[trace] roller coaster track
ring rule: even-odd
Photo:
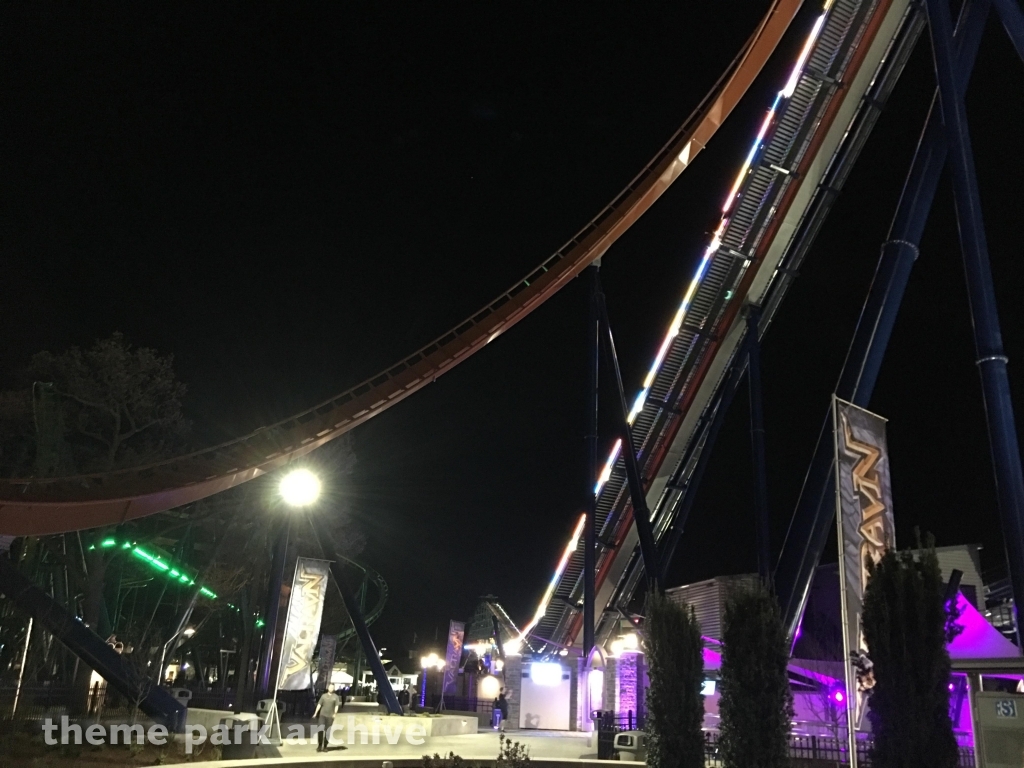
[[[679,513],[680,503],[728,386],[734,383],[731,368],[745,364],[742,354],[746,325],[742,310],[748,303],[762,307],[761,334],[765,330],[876,119],[881,101],[888,95],[921,29],[920,13],[906,0],[828,0],[813,26],[786,83],[772,105],[723,205],[723,215],[629,416],[656,540],[662,550]],[[607,639],[639,587],[643,573],[620,442],[615,445],[596,486],[598,539],[597,574],[598,639]],[[582,623],[582,579],[584,552],[578,528],[532,621],[523,631],[551,648],[573,644]]]
[[[364,622],[368,626],[374,623],[382,614],[389,595],[388,585],[384,579],[378,572],[351,559],[343,556],[335,555],[352,566],[362,571],[367,582],[372,583],[377,592],[377,600],[373,607],[364,613]],[[337,635],[338,643],[344,642],[357,635],[354,624]]]
[[[619,195],[569,241],[522,280],[452,330],[386,370],[331,399],[293,417],[227,443],[146,466],[70,477],[7,479],[0,481],[0,533],[11,535],[43,535],[121,523],[183,505],[239,485],[290,462],[363,423],[446,373],[532,312],[601,255],[659,198],[705,147],[761,71],[800,8],[803,0],[775,0],[750,39],[702,102],[670,140]]]

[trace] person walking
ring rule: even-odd
[[[502,688],[494,705],[495,709],[499,712],[501,717],[499,725],[499,732],[504,733],[509,712],[508,702],[504,691]]]
[[[329,738],[335,715],[341,706],[341,701],[335,692],[335,687],[332,683],[318,701],[313,716],[316,723],[318,740],[317,752],[324,752],[328,751]]]

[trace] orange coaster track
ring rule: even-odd
[[[180,506],[239,485],[290,462],[363,423],[446,373],[541,305],[602,254],[660,197],[691,163],[734,109],[775,49],[801,5],[803,0],[776,0],[749,40],[716,85],[673,137],[618,196],[568,242],[523,279],[464,322],[404,360],[347,391],[293,417],[227,443],[146,466],[70,477],[11,479],[0,481],[0,533],[11,535],[42,535],[116,524]]]

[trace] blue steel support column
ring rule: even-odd
[[[904,187],[888,238],[885,244],[836,389],[838,396],[862,407],[868,406],[911,270],[918,253],[918,247],[946,159],[947,147],[938,104],[934,101]],[[825,546],[834,516],[834,485],[831,416],[831,410],[825,417],[797,506],[775,571],[775,584],[789,638],[794,638],[805,606],[812,578]],[[968,0],[962,9],[956,37],[959,85],[966,87],[978,51],[991,0]]]
[[[281,529],[276,540],[273,554],[266,601],[264,626],[255,691],[257,700],[268,698],[274,692],[274,686],[271,680],[271,671],[277,632],[281,596],[291,523],[290,517],[286,517],[281,523]]]
[[[995,6],[1006,31],[1010,38],[1020,58],[1024,61],[1024,13],[1016,0],[994,0]]]
[[[979,370],[981,377],[1003,534],[1017,616],[1024,605],[1024,481],[1007,370],[1007,359],[1003,350],[1000,327],[965,107],[955,67],[949,9],[944,0],[926,0],[944,124],[949,146],[958,224],[967,280]],[[1016,623],[1020,642],[1020,620]]]
[[[368,665],[373,673],[378,690],[382,696],[384,704],[390,714],[403,715],[403,710],[391,685],[377,649],[365,621],[358,601],[346,578],[340,562],[336,559],[331,559],[330,569],[363,650]],[[307,520],[321,550],[327,558],[337,558],[338,546],[330,532],[323,529],[326,548],[320,534],[311,517]]]
[[[584,544],[584,576],[583,645],[584,663],[589,664],[590,655],[595,643],[595,630],[596,624],[595,605],[596,587],[595,582],[597,537],[596,522],[596,501],[595,482],[598,475],[598,453],[597,449],[598,431],[600,331],[600,309],[599,305],[600,285],[599,260],[586,269],[590,286],[588,323],[586,341],[588,347],[587,452],[588,463],[585,489],[587,501]]]
[[[661,570],[648,507],[640,473],[628,418],[629,408],[626,400],[612,332],[603,293],[598,292],[598,299],[601,321],[605,329],[604,338],[609,359],[611,363],[621,410],[622,455],[624,463],[645,572],[650,583],[656,590],[659,586]]]
[[[76,655],[79,659],[101,675],[114,688],[131,701],[139,701],[139,708],[175,733],[183,732],[185,724],[185,709],[165,687],[152,685],[148,673],[133,669],[127,663],[106,641],[21,573],[6,554],[0,554],[0,590],[8,600],[31,617]]]
[[[750,304],[747,313],[748,386],[749,392],[751,445],[754,477],[755,525],[758,559],[758,573],[763,584],[767,587],[771,585],[770,532],[765,450],[765,442],[760,365],[760,350],[759,329],[760,307]]]

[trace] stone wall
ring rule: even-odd
[[[507,727],[514,729],[519,728],[522,679],[522,669],[523,657],[519,655],[507,655],[503,670],[505,691],[509,707],[509,716]]]
[[[603,694],[604,698],[602,709],[606,710],[618,711],[619,707],[619,659],[615,657],[610,657],[605,660],[604,681],[604,690]]]
[[[633,712],[635,717],[638,711],[638,686],[639,682],[638,667],[639,654],[635,653],[626,653],[617,659],[618,679],[618,704],[615,710],[624,716],[629,710]]]

